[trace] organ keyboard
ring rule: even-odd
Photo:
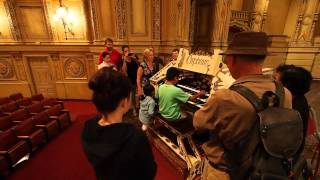
[[[175,67],[181,70],[179,81],[176,86],[179,87],[189,94],[192,95],[202,90],[207,92],[205,96],[199,98],[195,101],[188,101],[187,104],[192,107],[194,111],[201,107],[215,90],[213,87],[215,86],[212,81],[216,74],[221,71],[223,65],[222,60],[222,56],[218,54],[222,51],[218,50],[214,50],[214,54],[210,55],[202,53],[189,54],[189,51],[181,48],[179,54],[177,61],[172,61],[152,77],[150,79],[151,83],[155,86],[156,90],[164,82],[166,74],[167,69],[171,67]],[[230,84],[234,81],[233,78],[230,78]]]

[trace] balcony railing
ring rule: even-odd
[[[249,21],[250,16],[250,12],[246,11],[236,11],[232,10],[231,19],[234,20],[245,21]]]

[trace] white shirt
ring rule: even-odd
[[[112,67],[114,71],[115,69],[117,71],[116,67],[111,63],[106,63],[104,60],[102,63],[98,65],[98,69],[100,69],[104,67]]]

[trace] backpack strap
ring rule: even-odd
[[[257,112],[260,112],[263,108],[261,102],[261,101],[257,95],[252,91],[248,88],[242,85],[236,84],[237,85],[233,85],[228,89],[235,91],[241,95],[249,101],[253,106]]]
[[[283,107],[284,103],[284,92],[285,94],[283,86],[279,83],[275,81],[276,91],[277,96],[278,94],[279,100],[279,106],[282,107]]]

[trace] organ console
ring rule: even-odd
[[[218,89],[229,88],[235,80],[233,79],[228,70],[222,62],[222,56],[218,54],[222,51],[216,48],[213,54],[207,54],[203,52],[199,52],[190,54],[188,50],[181,48],[178,57],[177,61],[172,61],[164,67],[150,79],[151,84],[153,84],[156,90],[157,90],[160,85],[164,83],[167,69],[171,67],[175,67],[181,70],[181,72],[178,83],[175,85],[191,95],[203,90],[207,92],[205,96],[199,98],[195,101],[189,101],[185,104],[181,104],[181,109],[192,114],[206,103],[209,97],[213,95]],[[188,120],[177,123],[171,123],[167,121],[159,115],[155,115],[155,124],[151,127],[149,132],[150,138],[158,149],[178,170],[184,178],[195,176],[193,172],[199,171],[199,165],[204,156],[201,146],[202,142],[195,138],[196,133],[192,125],[192,118]],[[272,73],[272,69],[263,69],[264,73]]]

